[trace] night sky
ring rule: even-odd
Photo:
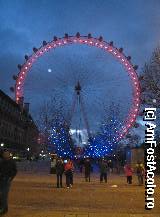
[[[33,46],[40,47],[43,40],[51,41],[54,35],[61,37],[66,33],[70,35],[74,35],[79,32],[83,35],[90,33],[95,37],[102,35],[106,41],[114,41],[115,47],[123,47],[126,55],[131,55],[133,64],[139,64],[139,74],[144,64],[149,58],[154,48],[159,44],[160,38],[160,1],[156,0],[149,1],[143,0],[124,0],[87,0],[76,1],[70,0],[59,1],[49,0],[25,0],[18,1],[0,0],[0,83],[0,88],[13,98],[15,96],[9,92],[9,87],[15,85],[11,75],[18,73],[17,64],[23,64],[25,54],[31,54]],[[131,102],[131,85],[127,75],[121,65],[115,61],[112,57],[102,51],[95,48],[90,48],[86,46],[73,45],[63,48],[59,48],[54,52],[50,52],[36,63],[31,70],[27,78],[25,86],[25,101],[30,102],[32,115],[35,115],[40,104],[45,100],[55,95],[61,98],[66,104],[66,110],[70,108],[72,104],[72,98],[74,91],[74,86],[79,79],[82,86],[85,105],[89,120],[93,129],[103,119],[104,111],[104,107],[109,105],[113,102],[119,105],[121,112],[121,118],[123,119],[127,113]],[[78,117],[78,110],[75,116]]]

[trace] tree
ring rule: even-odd
[[[156,107],[160,108],[160,47],[157,47],[154,51],[149,62],[145,64],[143,69],[142,74],[140,77],[141,86],[142,96],[142,104],[152,105],[155,107],[156,104]]]
[[[54,122],[52,129],[50,130],[49,143],[50,143],[49,147],[49,151],[51,152],[55,152],[61,157],[69,157],[73,158],[74,156],[74,150],[69,127],[62,116],[61,117],[57,117],[55,121]]]
[[[89,145],[85,147],[85,151],[84,155],[87,156],[95,158],[103,157],[109,154],[111,154],[116,150],[117,146],[117,141],[118,131],[121,129],[122,125],[120,121],[120,113],[118,112],[119,110],[119,106],[113,103],[112,102],[108,109],[106,107],[105,111],[105,115],[106,114],[102,123],[101,124],[100,128],[100,132],[93,138],[89,141]]]
[[[65,118],[66,114],[65,108],[64,110],[65,101],[59,100],[58,97],[54,96],[54,97],[51,96],[49,100],[46,100],[40,105],[39,110],[37,113],[37,118],[36,122],[40,132],[43,138],[43,142],[42,147],[43,150],[47,151],[49,145],[51,145],[50,141],[48,139],[52,130],[56,124],[58,119],[60,120],[62,117],[66,122]]]
[[[145,64],[145,65],[143,69],[142,76],[140,76],[142,93],[142,103],[145,105],[150,105],[157,108],[156,116],[159,116],[160,110],[160,47],[158,47],[154,50],[149,62]],[[155,134],[156,132],[156,140],[158,144],[160,141],[160,132],[159,127],[156,127]],[[157,158],[157,162],[159,162],[160,156],[160,152],[159,143],[155,149],[155,150]],[[159,125],[159,119],[156,120],[157,126]],[[160,172],[160,167],[158,163],[158,172]]]

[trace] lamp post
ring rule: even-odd
[[[1,143],[1,147],[4,147],[4,143]]]

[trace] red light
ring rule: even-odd
[[[51,49],[67,44],[77,43],[86,44],[84,43],[89,44],[99,48],[106,49],[106,52],[109,52],[114,55],[118,60],[119,57],[119,62],[124,65],[132,81],[134,94],[133,98],[132,113],[129,114],[127,119],[127,123],[125,127],[121,129],[121,133],[120,131],[119,134],[119,138],[122,138],[124,136],[124,132],[127,132],[129,127],[130,128],[136,117],[139,106],[139,97],[140,93],[139,82],[136,72],[133,67],[131,63],[127,60],[126,56],[119,52],[119,50],[111,44],[104,42],[101,41],[97,39],[84,37],[69,37],[69,41],[68,38],[59,39],[55,42],[54,40],[47,45],[48,46],[41,47],[38,51],[38,53],[34,53],[31,57],[30,56],[27,62],[23,67],[22,71],[20,71],[20,75],[17,80],[18,83],[16,83],[17,86],[16,91],[16,95],[21,96],[23,93],[23,84],[25,80],[25,78],[31,66],[36,60],[36,59],[44,54],[47,50]],[[19,97],[15,99],[19,100]]]

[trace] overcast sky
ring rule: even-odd
[[[32,53],[32,46],[39,47],[43,40],[50,41],[54,35],[61,37],[67,32],[70,35],[75,35],[78,31],[83,35],[90,33],[96,37],[103,36],[106,41],[113,41],[117,47],[123,47],[126,55],[132,55],[132,62],[139,65],[139,73],[145,62],[149,59],[153,49],[160,43],[160,0],[82,0],[78,1],[74,0],[16,0],[0,0],[0,89],[10,95],[9,87],[15,85],[11,75],[18,73],[17,64],[24,62],[24,55]],[[81,74],[81,71],[86,70],[89,77],[93,72],[92,81],[93,86],[87,93],[91,92],[87,107],[95,102],[95,97],[101,101],[105,98],[114,97],[116,91],[122,94],[116,96],[115,101],[119,100],[122,101],[125,90],[125,87],[129,95],[124,96],[127,108],[127,103],[126,99],[131,100],[130,85],[127,81],[127,76],[121,75],[122,68],[109,57],[105,57],[100,51],[96,51],[88,48],[79,48],[73,49],[70,47],[53,54],[51,53],[39,62],[34,67],[28,76],[25,88],[25,96],[26,100],[31,102],[31,109],[34,113],[36,109],[36,104],[43,100],[45,97],[50,95],[49,91],[53,91],[53,83],[57,84],[56,91],[60,89],[64,92],[62,84],[58,85],[56,75],[62,78],[62,83],[66,78],[66,69],[71,73],[70,75],[74,77],[72,70],[68,68],[71,64],[77,67],[78,74]],[[102,79],[111,80],[116,76],[116,70],[119,74],[117,80],[120,83],[108,83],[102,87],[102,92],[111,93],[109,97],[96,90],[97,86],[95,81],[98,79],[97,72],[102,72],[102,76],[106,72],[110,72],[111,76],[102,77]],[[71,79],[68,85],[73,87],[77,79]],[[86,76],[84,86],[89,87],[90,81]],[[54,74],[47,73],[48,68],[51,68]],[[98,94],[93,96],[93,89]],[[36,84],[37,78],[41,80]],[[65,94],[71,95],[71,91]],[[44,90],[45,86],[49,89]],[[99,89],[101,83],[99,80]],[[44,84],[42,81],[45,77]]]

